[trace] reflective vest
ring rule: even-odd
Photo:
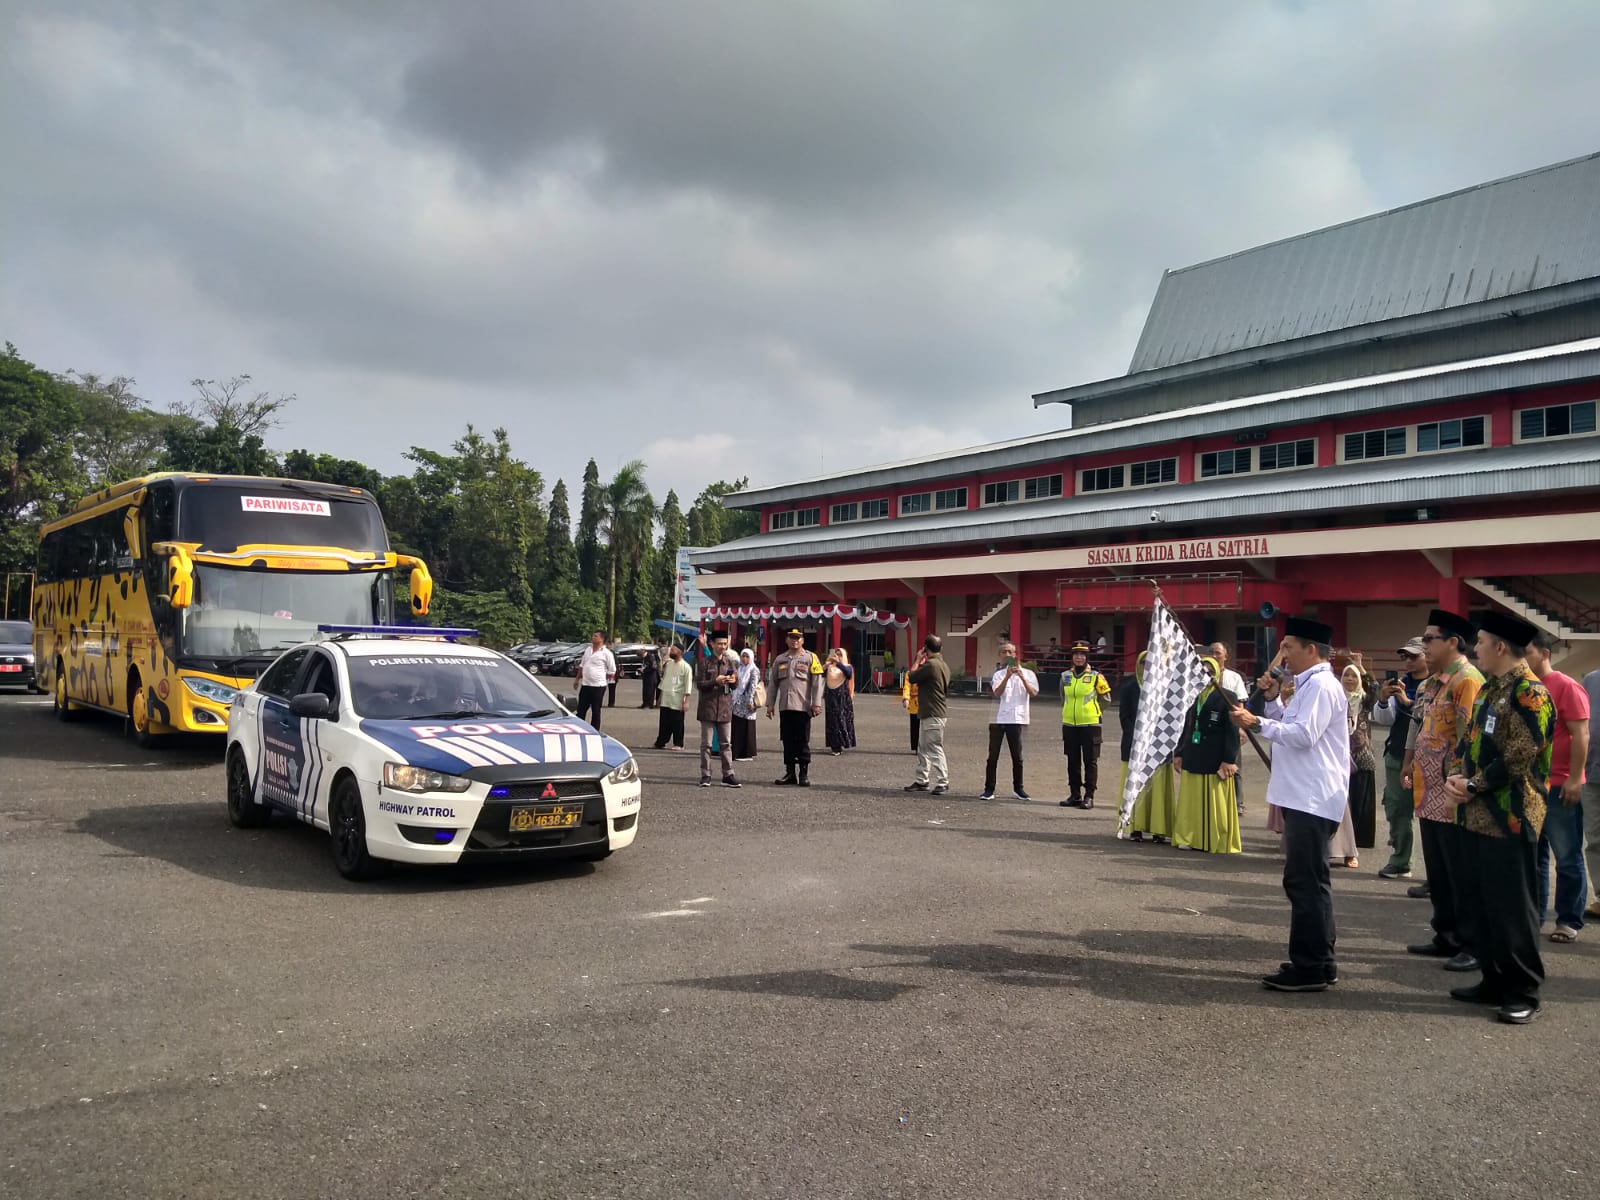
[[[1063,697],[1062,724],[1075,726],[1100,725],[1102,717],[1101,687],[1109,688],[1100,674],[1091,668],[1078,675],[1068,672],[1062,676]]]

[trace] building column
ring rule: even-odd
[[[1441,577],[1439,581],[1439,607],[1447,611],[1465,617],[1469,606],[1469,590],[1462,577]]]
[[[1011,617],[1010,638],[1017,646],[1019,660],[1025,652],[1028,631],[1027,622],[1027,611],[1023,605],[1023,599],[1021,593],[1011,593],[1011,603],[1010,607]]]
[[[966,675],[970,677],[976,677],[978,664],[977,636],[966,636],[964,640],[964,651],[963,668]],[[966,626],[969,630],[980,616],[980,597],[975,594],[969,594],[966,598]]]
[[[926,595],[919,595],[916,600],[916,615],[912,628],[912,640],[917,648],[921,647],[929,634],[933,633],[930,609],[930,598]]]
[[[830,650],[839,648],[841,644],[842,630],[841,618],[838,611],[836,604],[831,620],[831,641]]]
[[[1127,674],[1135,672],[1138,654],[1148,648],[1149,632],[1149,623],[1145,612],[1139,611],[1126,614],[1123,619],[1124,627],[1122,673]]]

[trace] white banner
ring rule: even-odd
[[[1188,710],[1205,686],[1208,674],[1185,628],[1158,597],[1152,615],[1151,629],[1129,759],[1127,779],[1121,806],[1118,836],[1123,837],[1130,824],[1133,807],[1140,792],[1158,769],[1165,769],[1181,737]]]

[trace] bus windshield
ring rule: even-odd
[[[188,487],[183,494],[177,541],[200,544],[201,549],[225,554],[247,545],[326,546],[381,554],[387,551],[388,544],[380,512],[369,496],[349,494],[344,496],[323,489],[299,488],[280,482],[256,484],[212,484]]]
[[[390,582],[386,573],[252,571],[201,564],[196,566],[194,601],[183,617],[183,650],[187,656],[218,659],[264,654],[270,656],[283,649],[311,639],[319,624],[381,624],[389,621]]]

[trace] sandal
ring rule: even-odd
[[[1549,934],[1549,940],[1554,943],[1565,944],[1575,943],[1578,939],[1578,931],[1567,926],[1559,925]]]
[[[1352,856],[1344,859],[1345,868],[1354,870],[1359,868],[1359,858]]]

